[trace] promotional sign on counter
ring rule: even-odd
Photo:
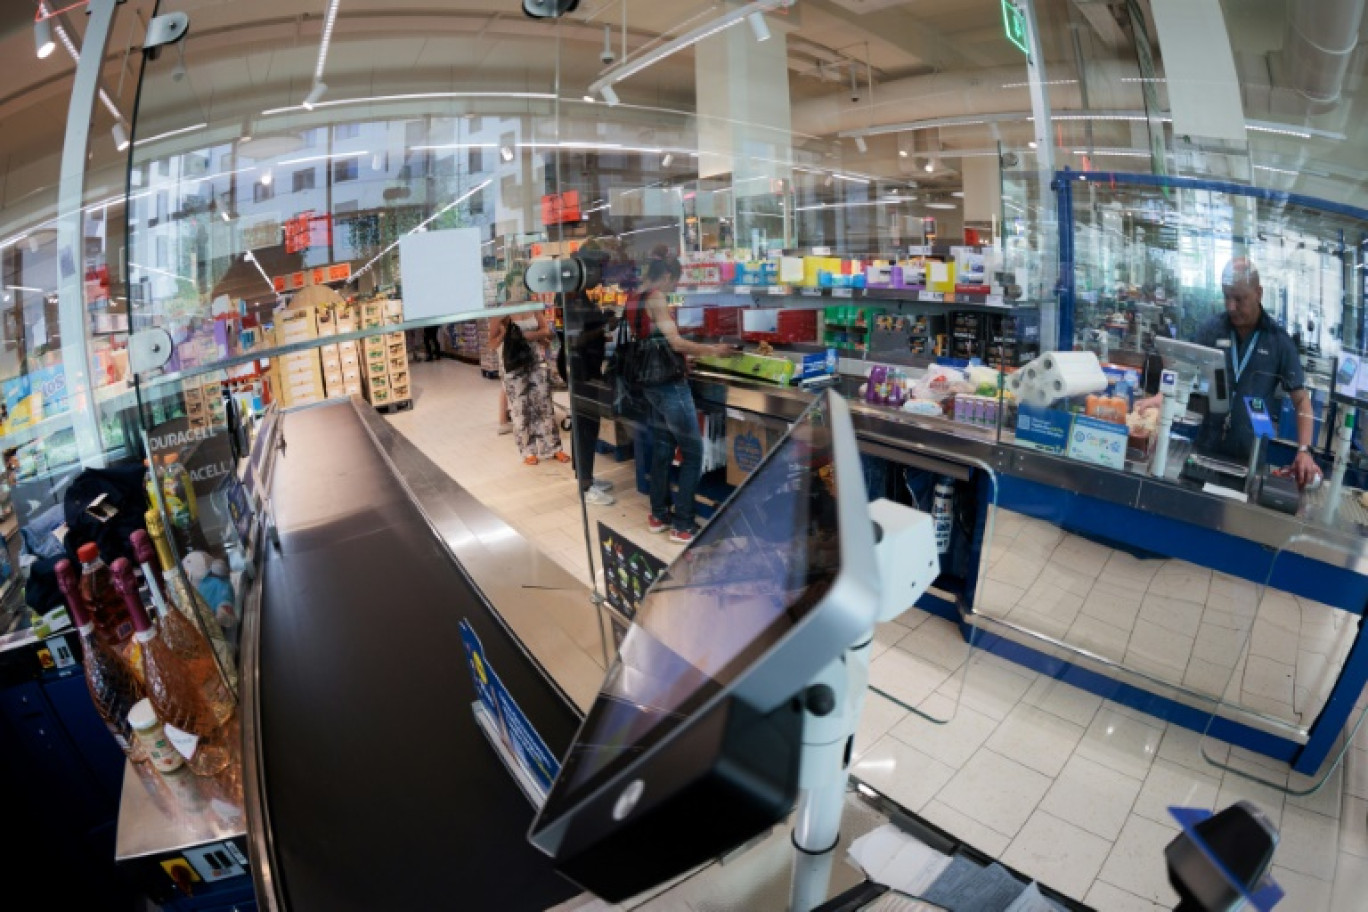
[[[1023,403],[1019,405],[1015,441],[1018,445],[1043,452],[1061,455],[1069,445],[1069,435],[1073,416],[1067,412]]]
[[[1107,422],[1083,415],[1076,415],[1074,419],[1072,428],[1069,434],[1068,458],[1120,470],[1125,469],[1125,455],[1128,435],[1126,425]]]
[[[634,618],[640,601],[649,587],[666,568],[666,564],[601,522],[597,526],[605,578],[607,600],[614,609],[628,619]]]
[[[560,768],[559,762],[505,687],[486,658],[481,641],[466,619],[462,619],[459,625],[463,644],[479,700],[474,705],[477,721],[516,779],[536,805],[540,808]]]

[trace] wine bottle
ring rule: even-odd
[[[216,721],[221,723],[231,716],[237,702],[227,685],[210,643],[194,621],[181,610],[168,604],[164,597],[164,581],[158,567],[154,546],[146,532],[137,529],[130,537],[130,543],[136,557],[141,564],[152,602],[160,618],[159,632],[169,649],[178,656],[197,677],[194,683],[209,702]]]
[[[197,619],[197,625],[209,640],[232,689],[236,691],[238,678],[234,647],[227,640],[213,610],[177,569],[177,563],[156,509],[148,511],[145,517],[148,534],[154,547],[158,560],[150,560],[139,554],[138,559],[145,567],[150,563],[156,571],[155,578],[161,584],[160,591],[169,604],[173,604],[189,617]]]
[[[134,629],[122,600],[112,586],[109,569],[100,556],[98,547],[93,541],[80,546],[77,555],[81,563],[80,588],[85,603],[91,611],[97,634],[116,650],[130,665],[136,673],[141,673],[136,642],[133,637]]]
[[[150,620],[141,600],[131,564],[121,557],[111,569],[115,584],[124,600],[143,651],[145,690],[157,714],[163,721],[167,737],[186,760],[193,773],[202,776],[214,776],[225,770],[234,759],[233,745],[227,734],[236,727],[217,720],[210,697],[197,682],[206,680],[205,669],[195,668],[172,651]],[[212,658],[205,654],[200,660],[212,663]]]
[[[84,674],[95,707],[113,737],[130,760],[140,764],[148,759],[146,752],[136,737],[128,718],[129,711],[144,697],[143,688],[122,656],[106,641],[98,635],[89,607],[81,591],[80,579],[70,560],[62,560],[55,565],[54,572],[82,641]]]

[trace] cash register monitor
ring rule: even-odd
[[[818,673],[873,627],[878,602],[873,531],[853,428],[845,402],[829,391],[810,407],[708,524],[649,589],[597,696],[528,835],[564,875],[606,900],[619,902],[717,857],[776,824],[790,812],[798,796],[803,693]]]
[[[1210,414],[1225,414],[1229,411],[1233,391],[1229,384],[1226,353],[1219,349],[1160,336],[1155,339],[1156,348],[1164,361],[1165,367],[1176,371],[1181,375],[1191,377],[1195,376],[1205,381],[1208,410]]]
[[[1336,401],[1362,408],[1368,406],[1368,364],[1365,364],[1365,353],[1356,350],[1346,349],[1339,356],[1336,369],[1333,397]]]

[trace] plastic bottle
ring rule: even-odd
[[[190,531],[197,516],[197,508],[192,481],[188,473],[180,462],[178,453],[172,452],[166,454],[163,461],[162,488],[166,511],[178,542],[188,551],[190,542]]]
[[[143,698],[134,705],[128,714],[128,721],[137,739],[141,744],[152,764],[160,772],[170,772],[183,767],[184,760],[167,739],[162,722],[157,716],[149,699]]]
[[[938,554],[945,555],[949,551],[953,526],[954,483],[952,479],[942,475],[937,481],[934,490],[932,515]]]
[[[870,371],[866,393],[866,402],[870,404],[884,404],[884,389],[887,377],[887,368],[881,365],[874,365]]]

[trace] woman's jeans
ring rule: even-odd
[[[675,530],[693,530],[695,523],[695,495],[702,472],[703,444],[694,403],[686,380],[650,387],[643,387],[641,391],[650,406],[649,420],[654,442],[650,470],[650,509],[657,519],[671,522],[670,499],[670,469],[676,447],[681,451],[682,457],[672,519]]]

